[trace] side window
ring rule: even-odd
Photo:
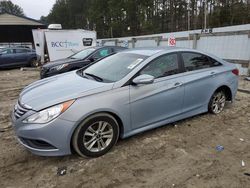
[[[14,53],[12,49],[6,49],[0,52],[2,54],[13,54]]]
[[[141,74],[148,74],[153,76],[156,78],[167,76],[179,73],[178,58],[177,54],[170,54],[168,55],[164,55],[154,60],[147,65],[140,73]]]
[[[183,60],[185,69],[187,71],[192,71],[202,69],[208,68],[221,65],[220,63],[215,60],[214,60],[211,58],[202,54],[196,53],[186,52],[188,53],[182,53]]]
[[[16,53],[26,53],[28,51],[25,49],[16,49],[16,51],[15,49]]]
[[[126,48],[114,47],[112,51],[113,52],[119,52],[125,49]]]
[[[111,53],[111,49],[109,48],[106,48],[102,49],[95,53],[93,56],[94,59],[99,59],[108,55]]]

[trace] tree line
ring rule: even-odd
[[[22,8],[19,6],[15,4],[14,4],[10,1],[4,0],[0,0],[0,13],[6,12],[11,13],[18,16],[23,16],[25,15]]]
[[[205,28],[209,28],[250,23],[250,0],[57,0],[49,14],[41,17],[41,21],[48,23],[61,23],[64,29],[82,28],[97,31],[98,38],[103,38],[129,36],[138,35],[189,30]]]

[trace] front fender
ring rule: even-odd
[[[113,89],[106,92],[103,92],[80,98],[77,99],[68,110],[64,112],[60,118],[64,119],[68,121],[72,121],[76,123],[74,128],[85,119],[91,115],[98,113],[105,112],[112,114],[113,114],[118,117],[122,122],[124,129],[124,133],[131,130],[130,115],[129,95],[129,91],[128,88],[124,88]]]

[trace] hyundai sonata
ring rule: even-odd
[[[119,138],[125,138],[141,132],[208,111],[214,114],[220,113],[223,109],[226,101],[233,101],[237,92],[238,80],[238,71],[234,65],[214,56],[190,49],[172,48],[146,48],[126,50],[106,58],[87,68],[44,79],[31,84],[22,91],[13,111],[12,118],[17,137],[20,143],[33,153],[39,155],[49,156],[68,155],[74,151],[81,156],[98,157],[108,152],[115,144]]]

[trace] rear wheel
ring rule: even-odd
[[[88,118],[81,123],[77,128],[74,133],[72,140],[72,144],[74,149],[80,156],[97,157],[98,157],[105,154],[106,153],[114,146],[117,141],[119,133],[119,126],[115,118],[112,116],[108,114],[104,113],[99,113],[101,114],[96,114]]]
[[[38,67],[39,63],[38,62],[34,57],[32,60],[31,58],[30,65],[32,67]]]
[[[209,112],[213,113],[214,114],[219,114],[224,108],[226,101],[226,96],[224,91],[222,90],[218,91],[216,91],[211,98],[209,103],[208,108]]]

